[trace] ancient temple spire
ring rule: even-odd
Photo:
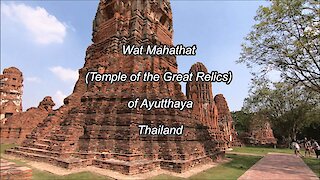
[[[213,101],[212,88],[212,84],[209,82],[204,82],[200,81],[196,82],[197,81],[187,82],[186,91],[187,97],[190,99],[195,99],[196,97],[196,101],[203,103],[207,103]],[[201,72],[208,73],[207,68],[200,62],[196,62],[198,63],[193,64],[191,68],[190,69],[189,73],[193,73],[195,76],[197,72]]]
[[[0,120],[4,118],[7,118],[17,113],[22,111],[22,105],[23,83],[23,77],[22,73],[18,68],[14,67],[9,67],[11,68],[6,68],[3,70],[3,74],[0,74],[0,91],[1,97],[0,106],[1,104],[0,111]]]
[[[111,43],[119,45],[124,44],[135,44],[150,43],[157,44],[161,43],[163,44],[172,45],[172,36],[173,32],[172,25],[172,14],[169,1],[165,0],[134,0],[130,1],[126,0],[101,0],[99,4],[97,13],[93,23],[93,42],[96,43],[107,41]]]

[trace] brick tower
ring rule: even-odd
[[[210,82],[195,81],[195,79],[191,82],[187,82],[186,89],[186,94],[187,98],[193,100],[194,106],[192,112],[205,126],[209,127],[210,132],[215,139],[218,144],[218,146],[222,149],[227,147],[227,141],[228,141],[225,137],[224,133],[220,130],[218,122],[218,109],[213,98],[212,83]],[[189,73],[194,73],[194,77],[198,72],[208,73],[207,69],[204,64],[198,62],[191,66]]]
[[[131,82],[103,83],[92,82],[87,85],[84,80],[88,71],[96,71],[100,68],[109,73],[122,72],[128,74],[144,71],[162,74],[168,71],[177,73],[177,64],[175,56],[126,56],[122,54],[121,49],[123,44],[161,44],[172,45],[172,15],[169,1],[139,0],[130,1],[122,0],[101,0],[93,24],[93,44],[88,47],[86,54],[84,67],[79,70],[79,78],[71,95],[64,100],[64,105],[53,115],[47,118],[28,136],[22,147],[7,151],[9,153],[51,163],[57,165],[68,168],[80,167],[90,165],[113,170],[126,174],[137,174],[157,169],[164,169],[175,172],[183,172],[188,170],[192,167],[210,162],[215,159],[223,156],[224,152],[217,147],[217,143],[207,127],[189,110],[165,109],[154,109],[150,111],[143,109],[129,109],[127,105],[128,101],[138,98],[142,99],[146,98],[153,100],[168,98],[175,100],[187,100],[186,96],[182,93],[180,84],[176,82]],[[180,136],[140,136],[138,124],[147,124],[153,127],[160,125],[175,126],[185,125],[184,133]]]
[[[3,74],[0,75],[0,92],[1,98],[0,107],[1,105],[0,112],[0,120],[6,118],[8,118],[13,115],[17,113],[22,112],[22,105],[23,83],[23,78],[22,73],[18,68],[14,67],[10,67],[3,70]]]
[[[233,121],[230,110],[229,109],[228,104],[223,94],[219,94],[214,97],[214,100],[218,110],[218,121],[220,129],[224,134],[224,135],[228,142],[228,146],[229,148],[232,146],[240,146],[241,144],[238,138],[238,137],[237,133],[233,124]]]

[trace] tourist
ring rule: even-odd
[[[310,152],[312,148],[311,147],[311,142],[307,140],[306,136],[305,138],[304,145],[305,150],[305,154],[306,158],[308,153],[310,158],[311,154]]]
[[[295,140],[292,142],[292,146],[294,150],[294,152],[296,156],[300,155],[300,157],[303,157],[303,155],[301,155],[300,150],[300,146]]]
[[[320,147],[318,143],[314,140],[311,140],[312,144],[312,148],[315,152],[317,159],[320,155]]]

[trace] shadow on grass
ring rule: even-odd
[[[258,147],[233,147],[233,151],[232,152],[249,153],[251,154],[264,155],[268,154],[270,152],[277,153],[281,153],[292,154],[293,152],[293,150],[288,148],[274,148]]]
[[[263,157],[255,156],[234,155],[227,155],[226,157],[230,158],[233,160],[227,163],[221,164],[217,166],[202,172],[190,177],[189,179],[195,180],[202,179],[206,180],[223,179],[236,179],[238,178],[247,170],[259,160]],[[160,175],[150,179],[155,180],[167,180],[172,179],[176,180],[183,179],[167,175]]]
[[[234,169],[245,170],[246,170],[250,168],[252,166],[259,160],[263,157],[254,156],[232,155],[227,155],[228,158],[232,158],[232,161],[222,165],[225,167],[232,168]]]

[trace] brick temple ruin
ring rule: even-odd
[[[6,68],[3,70],[3,74],[0,75],[0,94],[1,98],[0,105],[0,122],[4,122],[5,120],[11,116],[20,112],[22,112],[22,105],[23,83],[23,77],[22,73],[18,68],[14,67],[9,67],[11,68]]]
[[[55,105],[51,97],[47,96],[40,102],[38,107],[36,108],[34,107],[30,108],[25,112],[18,113],[6,119],[0,126],[0,134],[1,142],[4,143],[19,144],[25,140],[26,139],[26,135],[30,134],[34,128],[36,128],[38,124],[42,122],[50,113],[53,113],[53,106]]]
[[[57,110],[53,111],[50,102],[45,117],[36,117],[38,124],[18,147],[6,151],[5,153],[68,168],[76,168],[88,166],[93,166],[116,171],[129,175],[143,173],[158,169],[181,173],[199,165],[208,163],[223,157],[228,139],[226,134],[219,128],[219,107],[213,98],[211,83],[199,83],[193,82],[187,85],[187,97],[181,92],[181,85],[177,82],[165,82],[161,80],[157,82],[125,82],[109,83],[95,82],[85,83],[85,77],[88,71],[101,71],[111,73],[117,73],[120,69],[123,73],[130,74],[142,71],[147,71],[161,75],[167,71],[177,73],[177,64],[175,56],[126,56],[121,53],[122,44],[158,44],[173,45],[172,13],[169,1],[150,1],[101,0],[93,24],[92,44],[87,48],[84,67],[79,70],[79,78],[71,95],[64,99],[64,105]],[[149,111],[145,109],[128,109],[127,102],[136,98],[161,99],[169,97],[174,100],[184,100],[191,99],[195,101],[195,109],[191,110],[165,109],[153,109]],[[183,136],[139,136],[138,124],[176,126],[185,125]],[[190,71],[207,70],[202,64],[196,63]]]
[[[221,132],[222,131],[224,135],[227,140],[227,144],[228,148],[231,148],[233,146],[241,146],[241,143],[239,139],[238,140],[238,135],[236,131],[234,126],[233,121],[230,110],[229,109],[228,104],[223,94],[219,94],[214,97],[214,101],[217,107],[218,111],[218,121]]]
[[[277,140],[274,136],[273,131],[271,127],[270,123],[268,119],[262,115],[254,115],[253,118],[253,120],[250,125],[249,132],[243,134],[241,138],[244,142],[245,144],[255,146],[272,146],[277,144]]]
[[[187,98],[193,100],[194,104],[192,114],[196,116],[201,123],[207,126],[217,142],[220,148],[228,148],[230,143],[228,138],[226,138],[228,135],[219,126],[219,112],[218,106],[215,101],[213,97],[212,84],[211,82],[207,82],[197,81],[193,80],[192,82],[187,82],[186,89],[186,94]],[[203,72],[208,73],[207,68],[202,63],[198,62],[192,66],[189,72],[195,74],[198,72]],[[229,128],[227,132],[231,131]],[[220,109],[221,112],[224,109]]]
[[[262,145],[273,145],[277,144],[277,141],[273,134],[273,131],[269,122],[267,121],[263,123],[258,125],[258,124],[254,127],[252,128],[251,133],[252,136],[255,140],[255,144]]]

